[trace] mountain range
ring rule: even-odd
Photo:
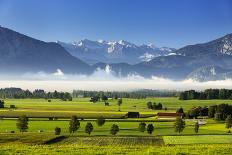
[[[92,41],[87,39],[71,43],[67,43],[59,41],[55,42],[44,42],[3,27],[0,27],[0,69],[1,75],[11,75],[18,76],[25,73],[36,73],[41,71],[49,73],[53,73],[58,69],[67,74],[81,74],[90,75],[98,68],[104,69],[109,66],[114,75],[120,77],[131,75],[138,75],[146,78],[150,78],[153,76],[168,78],[174,80],[193,79],[199,81],[219,80],[230,79],[232,78],[232,33],[212,41],[205,43],[189,45],[179,49],[169,48],[168,47],[158,48],[151,44],[147,45],[136,45],[127,41],[122,40],[118,41],[105,41],[101,40],[97,41]]]
[[[146,45],[145,44],[141,45],[136,45],[127,41],[122,40],[116,41],[107,41],[101,40],[97,41],[93,41],[86,39],[78,41],[74,41],[73,43],[66,43],[58,41],[56,42],[58,43],[65,48],[68,52],[74,56],[79,58],[83,61],[89,64],[95,64],[100,62],[109,63],[121,63],[136,64],[145,61],[149,61],[154,58],[160,56],[165,56],[173,54],[174,48],[163,47],[161,48],[156,47],[152,44]]]

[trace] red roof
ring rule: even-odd
[[[171,117],[179,117],[183,115],[182,113],[162,113],[160,112],[156,115],[160,116]]]

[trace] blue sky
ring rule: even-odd
[[[33,37],[46,41],[54,41],[59,40],[68,42],[85,38],[93,40],[103,39],[106,40],[117,40],[124,39],[138,44],[147,43],[153,43],[158,46],[165,46],[178,48],[190,44],[205,42],[222,36],[232,32],[232,0],[0,0],[0,25],[4,26]]]

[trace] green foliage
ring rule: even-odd
[[[99,126],[103,126],[105,124],[105,120],[102,116],[101,118],[98,118],[97,121],[97,125]]]
[[[4,103],[5,105],[4,101],[5,100],[0,100],[0,108],[4,108]]]
[[[90,135],[93,130],[93,126],[89,121],[86,125],[85,130],[85,132],[89,134]]]
[[[122,102],[122,98],[118,98],[117,103],[119,109],[117,110],[120,111],[121,111],[120,106],[121,108]]]
[[[116,135],[119,131],[119,129],[118,125],[114,124],[111,126],[110,132],[112,135]]]
[[[214,118],[216,111],[217,106],[215,105],[211,105],[213,106],[209,106],[208,111],[208,117],[210,118]]]
[[[80,123],[77,117],[78,116],[72,116],[69,123],[69,132],[72,133],[76,132],[80,127]]]
[[[26,132],[28,128],[28,117],[27,119],[26,115],[23,115],[19,117],[16,124],[17,128],[21,131],[19,132]]]
[[[197,133],[198,133],[199,129],[199,125],[198,120],[195,124],[194,128],[194,132]]]
[[[10,109],[15,109],[17,107],[14,105],[10,105]]]
[[[147,132],[148,134],[152,134],[154,130],[154,128],[153,124],[148,124],[147,128]]]
[[[146,123],[142,122],[140,122],[139,125],[139,131],[141,132],[145,132],[146,130]]]
[[[185,122],[182,118],[178,117],[177,117],[175,122],[174,125],[175,132],[181,133],[183,131],[185,127]]]
[[[228,115],[225,121],[226,125],[226,128],[229,129],[231,128],[232,126],[232,119],[231,115]],[[230,131],[231,130],[229,130],[229,131]]]
[[[163,106],[161,103],[156,104],[154,101],[153,104],[150,100],[148,103],[147,101],[147,108],[149,109],[158,110],[162,110]]]
[[[180,93],[179,98],[181,100],[186,100],[199,99],[203,100],[202,99],[212,100],[210,99],[230,99],[230,98],[232,94],[232,89],[207,89],[203,92],[197,92],[194,90],[185,91]]]
[[[57,127],[55,129],[55,135],[60,135],[61,131],[61,128]]]

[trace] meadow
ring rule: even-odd
[[[200,126],[198,134],[195,134],[194,129],[195,119],[185,119],[186,125],[184,130],[180,135],[174,131],[174,120],[167,119],[161,120],[157,119],[157,112],[175,112],[177,108],[182,107],[185,111],[195,106],[206,106],[224,103],[232,104],[232,100],[193,100],[181,101],[174,97],[172,98],[157,98],[135,99],[124,99],[121,107],[121,111],[118,110],[117,100],[109,100],[110,106],[105,106],[103,102],[91,103],[88,98],[74,98],[73,101],[63,101],[56,99],[52,99],[50,103],[44,99],[5,99],[5,108],[0,110],[0,154],[119,154],[123,152],[125,154],[214,154],[222,153],[227,154],[232,150],[232,137],[225,127],[225,123],[216,121],[213,119],[204,119],[207,123]],[[29,117],[29,127],[28,132],[20,133],[16,127],[17,117],[23,114]],[[76,133],[69,134],[69,120],[72,115],[76,115],[80,121],[80,127]],[[144,122],[147,124],[153,124],[155,128],[151,135],[146,132],[139,132],[138,127],[140,122]],[[160,102],[166,110],[152,110],[147,108],[147,101]],[[113,137],[110,133],[110,129],[113,124],[117,124],[121,130]],[[140,118],[128,118],[124,116],[130,111],[135,112],[140,112]],[[93,131],[90,136],[85,131],[85,127],[88,122],[93,124]],[[106,121],[103,126],[98,126],[96,122],[96,118],[104,117]],[[55,127],[61,127],[61,135],[58,136],[54,134]],[[16,109],[9,109],[10,105],[15,105]],[[56,118],[52,120],[48,118]]]

